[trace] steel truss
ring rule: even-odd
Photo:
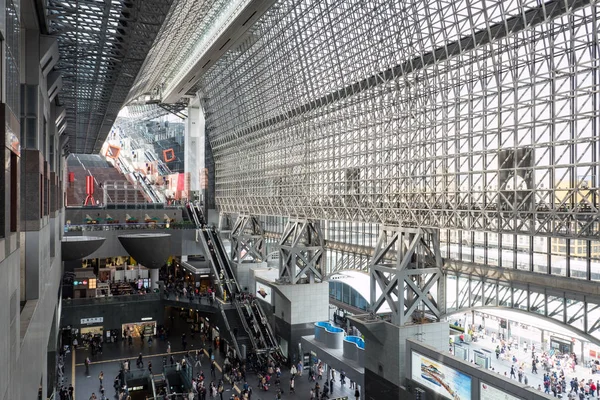
[[[116,118],[167,14],[173,0],[132,0],[128,1],[110,0],[103,1],[79,0],[47,0],[47,20],[49,33],[57,36],[60,54],[57,69],[62,72],[63,88],[59,96],[60,102],[66,107],[68,124],[66,130],[70,138],[71,151],[77,153],[98,153]],[[40,11],[40,15],[46,15],[45,11]]]
[[[503,308],[532,313],[540,317],[546,318],[576,332],[594,343],[600,343],[600,297],[573,293],[551,288],[512,281],[505,281],[483,278],[478,276],[463,274],[450,274],[446,276],[447,306],[448,314],[472,309],[485,308]]]
[[[404,325],[421,319],[427,315],[439,321],[440,317],[444,312],[445,299],[444,294],[444,281],[442,277],[442,260],[439,249],[439,234],[434,230],[391,227],[383,227],[377,242],[373,256],[369,264],[371,292],[370,304],[372,312],[377,312],[385,304],[389,305],[392,316],[392,322],[398,325]],[[396,263],[387,262],[391,254],[395,255]],[[377,287],[381,290],[381,294],[377,296]]]
[[[289,219],[279,241],[279,278],[280,282],[293,284],[302,283],[301,280],[305,283],[312,283],[322,281],[324,276],[323,272],[324,262],[324,242],[319,223],[317,222],[305,219]]]
[[[239,214],[230,234],[231,244],[231,260],[235,263],[241,263],[245,261],[249,261],[255,263],[259,263],[266,260],[266,247],[264,237],[264,233],[257,218],[249,215]]]
[[[600,185],[598,174],[598,65],[594,22],[599,12],[595,1],[510,2],[506,1],[422,1],[328,2],[316,0],[307,2],[280,1],[254,26],[251,37],[236,51],[229,52],[207,75],[203,82],[207,112],[207,127],[215,159],[217,204],[224,213],[246,209],[254,215],[300,215],[316,219],[370,221],[409,226],[557,237],[598,239],[600,232],[597,192]]]

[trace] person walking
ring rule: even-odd
[[[294,378],[293,375],[290,379],[290,394],[293,393],[295,393],[295,385]]]
[[[514,363],[511,367],[510,372],[510,378],[514,379],[515,378],[516,378],[515,368]]]
[[[148,363],[148,370],[150,375],[152,375],[152,363],[150,360]]]
[[[98,378],[99,380],[100,386],[104,385],[103,384],[103,382],[104,376],[103,371],[101,371]]]
[[[201,355],[199,351],[200,350],[196,350],[195,355],[195,362],[194,367],[202,367],[201,362]]]
[[[224,388],[222,381],[220,382],[219,383],[218,388],[217,390],[220,397],[220,400],[223,400],[223,396]]]
[[[357,387],[354,394],[355,398],[355,400],[359,400],[360,398],[360,393]]]
[[[91,363],[91,362],[89,358],[90,357],[86,357],[85,362],[85,366],[86,370],[85,372],[86,376],[90,376],[89,371],[89,367]]]
[[[171,346],[170,342],[167,342],[167,354],[170,354],[171,352]]]

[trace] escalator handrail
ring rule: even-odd
[[[237,339],[233,333],[233,332],[230,326],[224,309],[220,303],[218,303],[223,317],[224,322],[226,326],[226,329],[230,332],[234,346],[235,346],[236,352],[239,357],[241,357],[241,353],[237,342]]]
[[[226,284],[230,294],[232,294],[231,287],[231,283],[234,283],[238,293],[240,292],[239,285],[231,269],[227,258],[224,251],[223,246],[218,233],[210,231],[210,237],[214,245],[216,257],[219,252],[218,261],[220,264]],[[232,296],[232,302],[235,306],[242,323],[243,328],[245,329],[255,350],[259,351],[263,349],[263,347],[258,345],[250,327],[247,322],[238,300],[236,296]],[[259,333],[263,339],[263,343],[267,343],[261,328],[260,330],[261,321],[257,321],[255,316],[251,309],[250,314],[259,329]]]
[[[271,325],[267,323],[267,324],[264,325],[269,337],[271,343],[274,350],[275,350],[279,353],[282,358],[285,358],[282,353],[281,348],[277,342],[275,338],[275,336],[272,330]],[[266,317],[259,302],[255,299],[256,300],[253,300],[260,315],[261,316],[261,322],[263,317],[266,321]]]
[[[261,332],[261,336],[263,336],[265,344],[267,348],[272,348],[274,343],[269,331],[267,327],[269,325],[262,322],[267,319],[261,314],[262,310],[257,308],[257,312],[255,312],[253,306],[254,300],[250,305],[254,319],[256,320]]]
[[[222,268],[224,271],[224,275],[227,274],[226,278],[231,281],[235,284],[236,292],[240,294],[240,287],[238,282],[234,275],[226,255],[220,238],[218,234],[211,231],[211,236],[216,247],[218,251],[221,260]]]

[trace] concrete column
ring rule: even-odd
[[[191,192],[196,192],[199,194],[203,188],[202,181],[204,179],[203,175],[205,156],[205,124],[204,111],[199,103],[198,99],[191,102],[188,108],[188,119],[186,120],[185,135],[185,146],[184,171],[186,175],[190,177],[189,196],[192,198]]]
[[[150,269],[151,287],[154,291],[154,289],[158,289],[159,273],[159,269]]]

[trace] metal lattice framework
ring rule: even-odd
[[[70,138],[71,151],[78,153],[90,153],[99,151],[115,120],[169,10],[173,0],[108,0],[100,2],[89,0],[48,0],[47,15],[49,33],[58,37],[60,60],[56,68],[62,72],[63,88],[59,97],[61,102],[67,109],[67,133]]]
[[[324,274],[324,243],[323,238],[319,224],[314,221],[303,219],[289,219],[279,241],[279,280],[283,283],[296,284],[304,280],[304,283],[322,282]]]
[[[280,1],[260,20],[242,51],[230,52],[204,79],[208,129],[216,163],[216,201],[224,213],[244,209],[256,215],[301,215],[307,218],[372,221],[412,226],[513,233],[528,235],[598,238],[600,231],[597,220],[597,103],[596,5],[586,1],[558,1],[541,4],[537,1],[439,1],[307,2]]]
[[[592,295],[578,295],[571,292],[534,284],[527,284],[522,282],[488,278],[475,275],[454,272],[446,277],[447,310],[449,314],[475,309],[502,308],[532,313],[538,316],[560,324],[595,343],[600,343],[600,298]],[[458,266],[449,265],[450,270]]]
[[[427,316],[438,321],[445,311],[445,303],[444,282],[442,272],[442,259],[439,249],[439,236],[437,231],[411,228],[383,227],[372,258],[369,264],[370,280],[370,296],[371,312],[377,312],[385,303],[390,307],[393,323],[401,325],[418,321]],[[392,263],[387,260],[391,252],[397,260]],[[377,297],[376,290],[377,285],[382,293]]]
[[[266,248],[263,230],[257,218],[249,215],[239,214],[230,234],[231,244],[231,258],[232,262],[239,263],[247,262],[258,263],[265,261],[266,257]]]
[[[182,103],[170,104],[155,103],[145,104],[130,104],[126,107],[129,117],[141,120],[152,120],[168,114],[172,114],[184,120],[187,116],[186,110],[188,105],[187,103],[181,102]]]
[[[441,256],[459,265],[472,263],[543,276],[558,276],[550,286],[564,286],[572,278],[600,282],[599,172],[600,54],[598,43],[599,2],[595,0],[460,0],[380,0],[370,1],[280,0],[258,21],[242,45],[229,52],[202,78],[201,87],[205,101],[207,130],[215,161],[216,203],[224,213],[246,212],[259,216],[297,216],[326,222],[363,223],[362,228],[351,226],[342,238],[324,236],[329,241],[346,241],[326,250],[340,260],[329,269],[344,267],[351,252],[359,255],[360,269],[373,250],[366,233],[383,225],[440,229]],[[565,303],[582,294],[580,289],[562,290]],[[585,332],[596,333],[598,316],[591,314]],[[594,301],[585,301],[595,314]],[[544,305],[554,300],[544,294]]]
[[[147,59],[142,68],[128,97],[128,101],[135,99],[146,94],[151,94],[160,97],[164,88],[181,74],[186,72],[197,57],[202,45],[214,32],[221,21],[220,17],[225,14],[227,10],[242,2],[234,0],[175,0],[171,11],[167,16],[158,36],[156,43],[149,52]]]

